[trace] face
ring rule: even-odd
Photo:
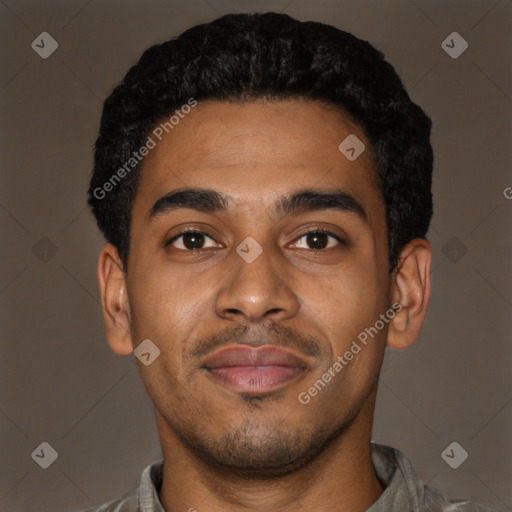
[[[148,338],[160,349],[160,356],[147,366],[138,362],[143,381],[155,407],[160,436],[183,446],[209,464],[253,474],[284,473],[307,463],[363,413],[371,424],[366,405],[375,391],[386,339],[386,325],[363,346],[358,335],[375,324],[391,305],[384,202],[375,183],[376,169],[366,136],[339,111],[315,102],[295,101],[264,102],[260,100],[243,105],[220,102],[200,103],[151,149],[143,163],[140,185],[133,207],[130,250],[126,279],[133,349]],[[352,162],[337,147],[349,134],[355,134],[367,149]]]

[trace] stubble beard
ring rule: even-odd
[[[319,426],[310,429],[296,428],[292,431],[285,429],[286,419],[276,427],[267,427],[261,422],[247,419],[236,429],[214,437],[207,429],[200,430],[193,426],[179,427],[167,418],[166,422],[177,438],[193,457],[204,465],[206,470],[230,480],[265,480],[288,475],[307,466],[324,454],[330,446],[344,434],[357,416],[357,411],[334,430]]]

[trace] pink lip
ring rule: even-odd
[[[207,358],[203,365],[213,377],[225,384],[240,391],[251,392],[264,392],[269,391],[294,379],[309,366],[304,360],[287,351],[268,345],[255,348],[244,346],[238,346],[224,349]]]

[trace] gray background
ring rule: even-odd
[[[399,448],[411,458],[423,480],[456,496],[470,498],[504,511],[512,510],[511,413],[512,201],[504,197],[511,186],[511,38],[512,4],[511,0],[289,1],[111,1],[97,0],[53,1],[5,0],[0,3],[0,100],[1,104],[0,199],[1,250],[0,259],[1,354],[0,361],[0,431],[1,435],[0,512],[55,512],[77,510],[108,500],[137,485],[143,468],[161,455],[151,404],[139,380],[134,356],[117,356],[107,347],[96,279],[96,259],[103,241],[84,202],[103,100],[147,47],[176,35],[196,23],[209,21],[228,12],[280,10],[300,19],[331,23],[375,44],[395,66],[411,96],[433,118],[435,216],[428,236],[434,247],[433,294],[424,330],[416,344],[405,352],[389,351],[383,368],[373,439]],[[455,60],[440,47],[443,40],[455,30],[469,43],[469,48]],[[449,467],[440,454],[454,440],[470,454],[458,470]],[[47,60],[40,57],[30,45],[44,30],[57,40],[59,47]],[[30,455],[45,440],[59,453],[49,469],[42,469]]]

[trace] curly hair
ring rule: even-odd
[[[131,212],[139,181],[140,162],[104,197],[97,192],[140,148],[155,125],[190,100],[243,101],[261,98],[313,100],[338,107],[364,131],[377,165],[379,187],[386,211],[388,256],[390,272],[398,265],[400,250],[412,239],[425,238],[433,212],[431,191],[433,154],[430,142],[431,120],[419,106],[412,102],[395,70],[371,44],[333,26],[316,22],[301,22],[285,14],[267,12],[225,15],[211,22],[192,27],[179,36],[148,48],[104,103],[99,134],[95,144],[94,167],[88,192],[88,203],[105,238],[117,248],[126,272],[129,252]]]

